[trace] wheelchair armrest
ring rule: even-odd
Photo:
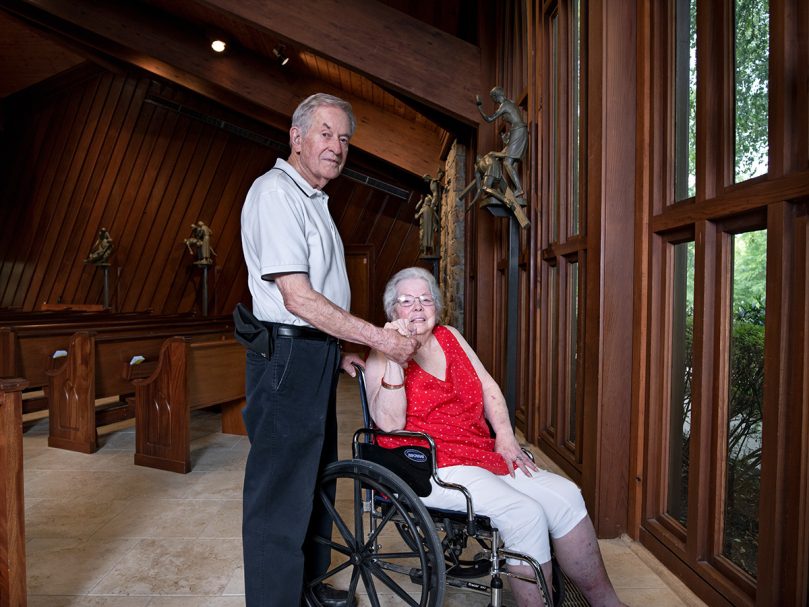
[[[388,432],[373,428],[361,428],[356,431],[353,438],[353,455],[357,457],[357,444],[363,435],[369,443],[372,437],[381,436],[418,439],[427,442],[431,457],[431,477],[437,485],[447,489],[459,491],[463,494],[466,502],[467,526],[470,535],[476,534],[475,514],[471,495],[466,487],[453,483],[448,483],[439,478],[437,462],[437,447],[432,437],[428,433],[400,430]]]

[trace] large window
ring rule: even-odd
[[[734,0],[734,49],[735,83],[734,180],[738,182],[766,173],[768,168],[768,118],[769,0]]]
[[[762,436],[762,411],[764,392],[764,350],[766,274],[766,229],[731,236],[731,299],[728,311],[729,325],[728,373],[725,454],[725,471],[724,520],[722,538],[723,554],[749,574],[756,576],[757,566]]]
[[[648,95],[652,98],[647,139],[651,167],[647,192],[649,220],[648,293],[644,294],[649,319],[643,342],[649,377],[644,409],[645,451],[642,539],[662,559],[678,559],[693,588],[710,588],[708,603],[720,605],[809,605],[807,468],[809,459],[809,401],[805,352],[809,352],[806,219],[809,196],[806,66],[808,62],[809,8],[796,0],[669,0],[648,5],[650,49]],[[793,515],[799,524],[784,523]]]
[[[675,14],[675,58],[674,62],[675,80],[674,118],[675,140],[675,159],[674,163],[675,175],[674,187],[675,191],[675,200],[680,201],[694,196],[696,184],[696,95],[697,89],[696,66],[696,0],[677,0],[673,6]]]
[[[554,449],[577,470],[581,463],[581,412],[583,388],[581,378],[581,311],[583,307],[583,282],[586,270],[585,258],[586,230],[584,215],[586,144],[585,140],[586,92],[586,7],[583,0],[545,3],[543,15],[545,70],[548,76],[544,81],[542,95],[546,100],[543,128],[546,133],[543,155],[546,165],[540,216],[548,219],[541,224],[539,273],[542,287],[540,313],[540,346],[542,398],[540,428],[540,439],[544,446]]]
[[[670,249],[673,256],[671,316],[671,344],[670,395],[669,456],[667,513],[685,527],[687,523],[688,503],[689,459],[692,418],[693,342],[694,300],[694,241],[674,244]]]

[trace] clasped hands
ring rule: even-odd
[[[420,348],[420,344],[412,335],[409,329],[409,321],[406,319],[397,319],[386,323],[382,329],[399,334],[391,340],[391,348],[382,353],[390,360],[402,366],[403,368],[407,366],[407,362],[412,359],[416,351]],[[402,336],[407,339],[401,339]]]

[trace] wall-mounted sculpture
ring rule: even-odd
[[[436,176],[424,175],[424,180],[429,183],[430,194],[421,197],[416,206],[416,217],[420,223],[420,255],[424,258],[433,258],[439,256],[439,247],[436,243],[437,237],[440,233],[441,200],[443,192],[444,169],[439,169]]]
[[[96,240],[92,246],[91,250],[87,257],[83,260],[85,264],[91,264],[102,269],[103,273],[103,304],[104,308],[110,308],[109,285],[109,271],[110,265],[109,260],[113,250],[113,240],[109,232],[105,227],[100,227]]]
[[[494,87],[489,95],[500,106],[490,115],[486,114],[482,107],[483,103],[480,96],[476,96],[476,103],[482,118],[489,124],[500,118],[510,127],[501,134],[504,146],[501,151],[491,151],[484,155],[477,157],[475,165],[475,180],[465,187],[460,196],[462,199],[474,187],[476,191],[470,206],[480,199],[480,205],[496,215],[505,214],[499,211],[504,207],[510,210],[522,228],[526,228],[531,224],[523,209],[526,204],[524,191],[519,176],[518,165],[522,161],[527,145],[527,127],[519,107],[506,97],[502,87]]]
[[[195,224],[191,224],[191,236],[183,240],[183,242],[191,254],[196,256],[196,260],[192,263],[196,266],[203,269],[201,289],[202,311],[203,316],[208,316],[208,269],[214,262],[212,258],[216,254],[211,244],[211,238],[213,231],[201,220]]]
[[[199,221],[191,226],[191,237],[184,239],[184,243],[192,255],[196,255],[197,259],[193,264],[201,266],[209,266],[213,264],[212,256],[216,255],[210,243],[210,239],[213,232],[203,221]]]
[[[113,251],[113,240],[105,226],[99,229],[97,238],[92,247],[90,252],[84,262],[98,266],[109,265],[109,259]]]

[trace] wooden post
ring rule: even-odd
[[[24,607],[27,603],[24,526],[24,512],[21,392],[29,383],[23,379],[0,379],[0,607]]]

